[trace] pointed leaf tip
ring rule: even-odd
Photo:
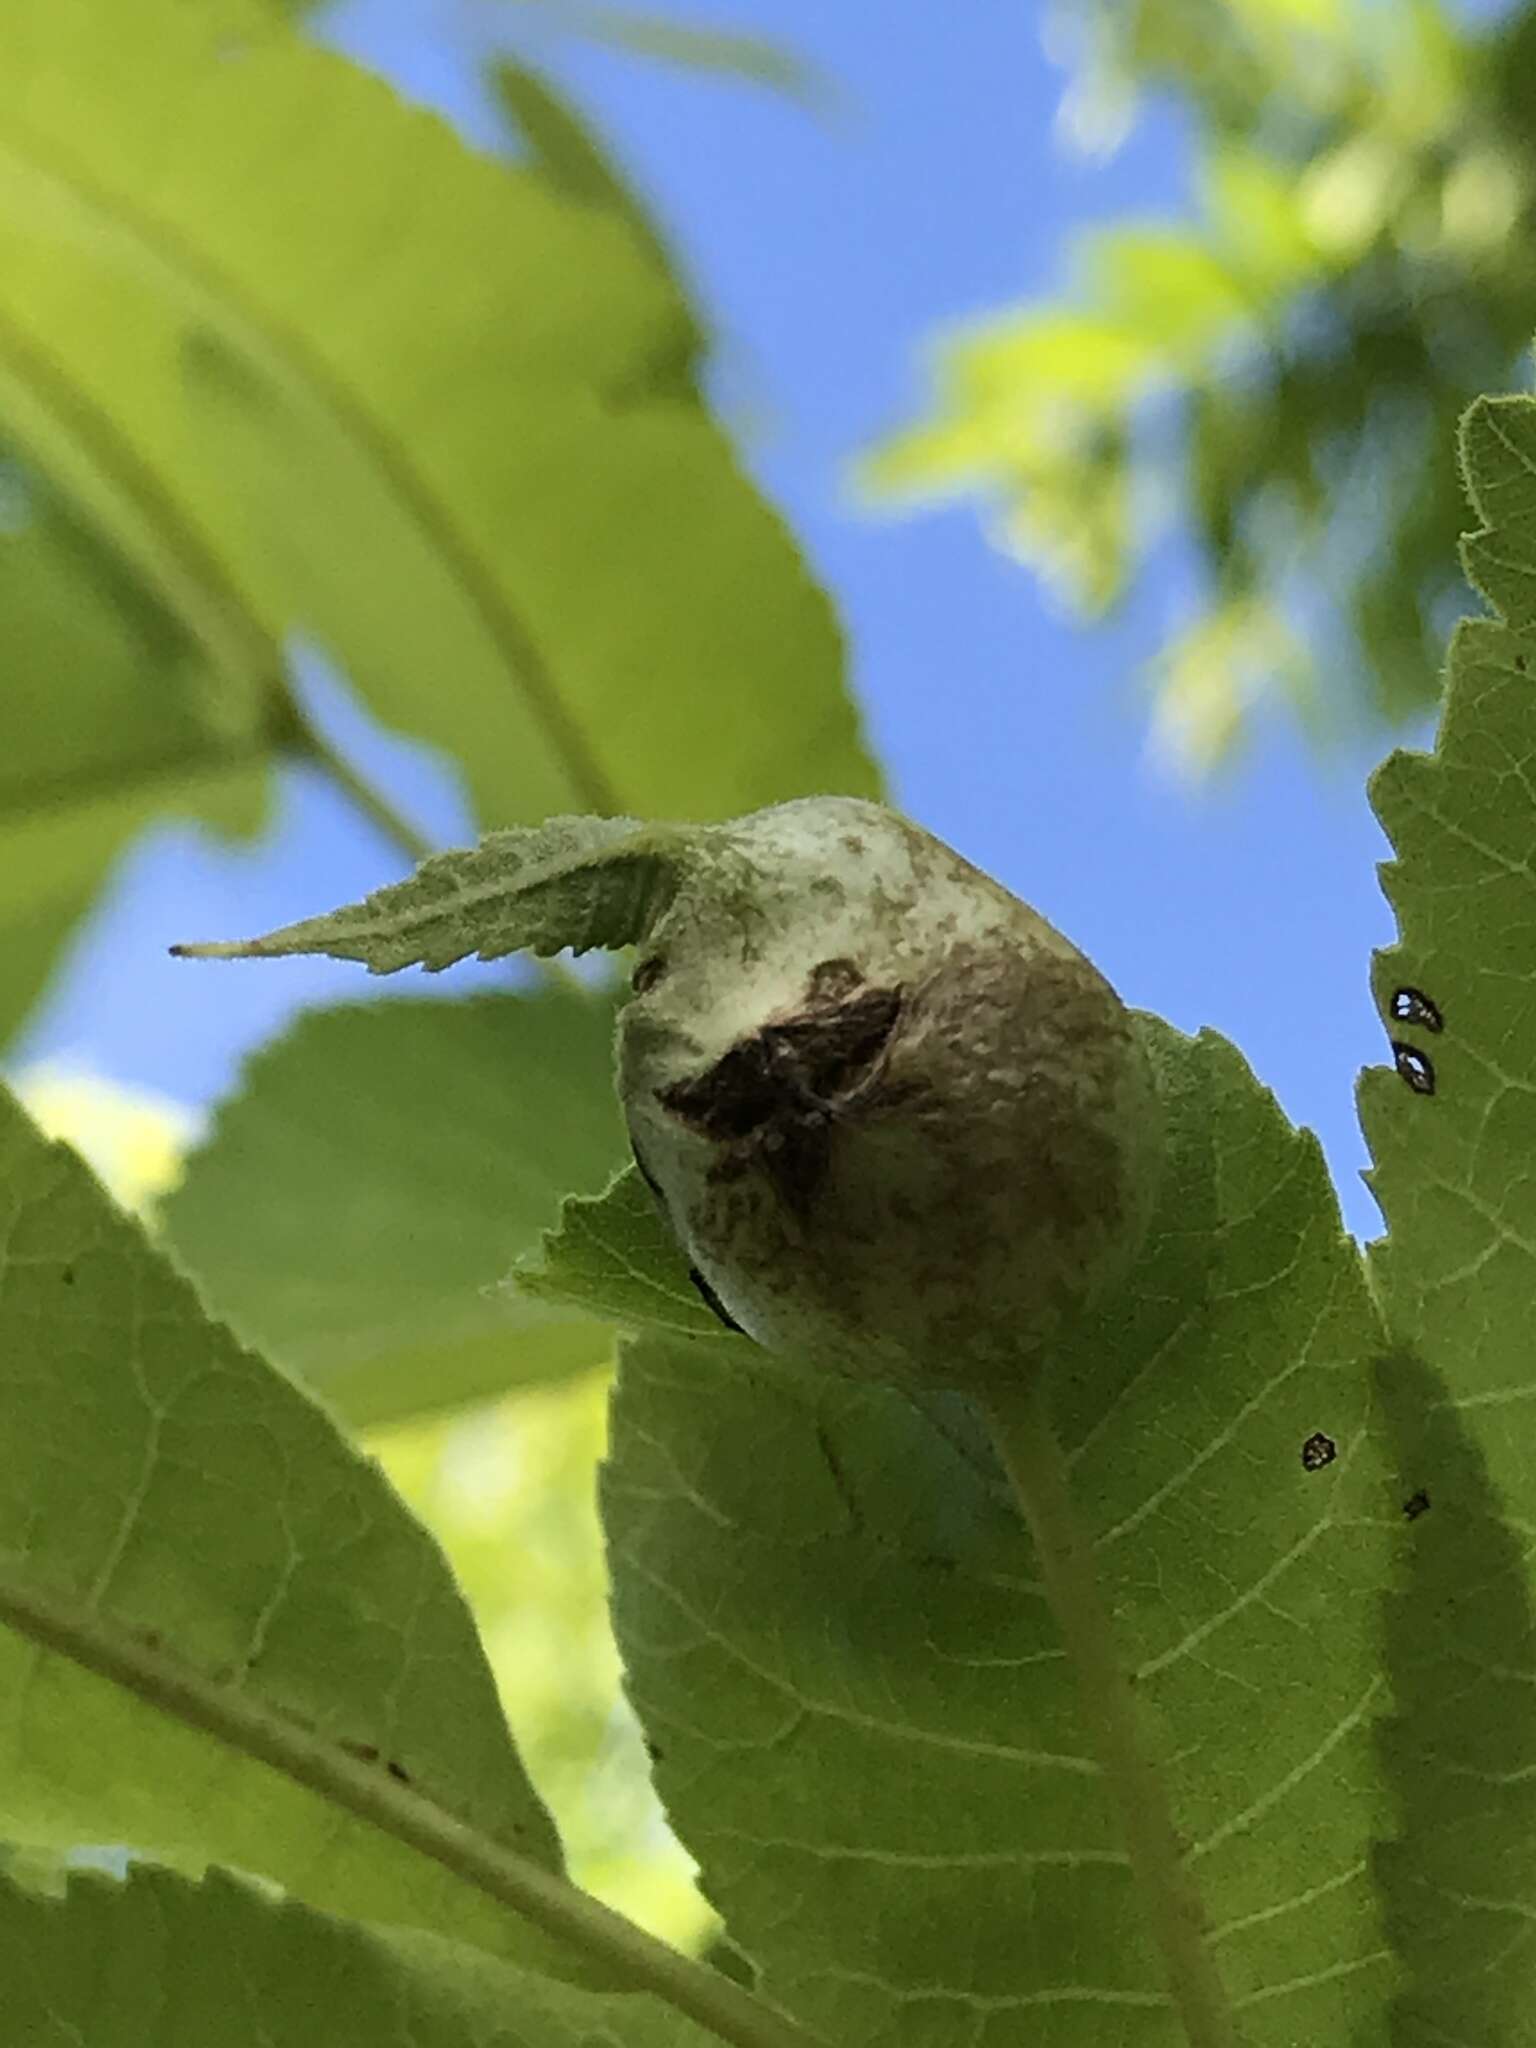
[[[491,833],[475,846],[433,856],[408,877],[352,904],[248,940],[181,943],[169,949],[175,957],[206,959],[267,958],[313,953],[360,962],[376,975],[415,965],[434,973],[471,956],[490,961],[525,949],[539,955],[620,947],[639,942],[671,899],[690,836],[688,827],[643,826],[633,819],[577,816]]]
[[[166,950],[171,957],[193,959],[226,959],[252,957],[259,952],[261,940],[235,941],[182,942],[171,944]]]

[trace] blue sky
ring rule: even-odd
[[[1042,53],[1037,8],[1001,0],[949,7],[786,0],[668,0],[676,17],[774,35],[815,62],[837,88],[837,112],[822,120],[775,96],[560,40],[531,49],[584,105],[663,220],[719,336],[714,386],[757,478],[783,509],[844,613],[859,696],[901,805],[1040,908],[1095,958],[1128,997],[1188,1029],[1211,1023],[1236,1041],[1294,1118],[1318,1129],[1353,1228],[1371,1235],[1377,1212],[1355,1176],[1364,1158],[1351,1104],[1355,1069],[1385,1052],[1367,988],[1369,951],[1392,935],[1373,869],[1386,847],[1364,799],[1364,775],[1386,742],[1320,761],[1278,726],[1233,775],[1197,792],[1168,781],[1147,759],[1140,668],[1189,601],[1191,564],[1176,543],[1115,625],[1086,632],[1055,615],[1028,574],[990,549],[970,510],[874,521],[852,503],[847,470],[856,453],[922,401],[921,350],[937,328],[1060,282],[1071,229],[1109,214],[1181,210],[1187,153],[1174,117],[1154,109],[1110,163],[1073,158],[1054,131],[1063,78]],[[220,972],[166,962],[168,939],[245,932],[326,906],[398,873],[398,859],[312,777],[290,778],[279,839],[254,859],[173,831],[135,853],[22,1050],[68,1056],[199,1105],[231,1085],[240,1060],[300,1003],[367,993],[356,971],[315,962]],[[481,136],[492,133],[471,58],[489,23],[522,17],[512,0],[351,0],[331,18],[335,35]],[[370,760],[426,826],[445,839],[465,836],[452,786],[396,743],[368,741]]]

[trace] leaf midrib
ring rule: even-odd
[[[719,1973],[693,1962],[566,1881],[456,1816],[390,1773],[385,1762],[365,1762],[232,1685],[221,1686],[169,1654],[152,1635],[133,1636],[75,1597],[39,1586],[20,1576],[13,1557],[0,1562],[0,1625],[121,1687],[151,1706],[265,1764],[428,1858],[564,1946],[567,1952],[617,1977],[620,1988],[650,1991],[738,2048],[821,2048],[809,2034]]]

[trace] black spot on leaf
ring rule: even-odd
[[[1394,1040],[1391,1045],[1397,1072],[1415,1093],[1425,1096],[1433,1096],[1436,1086],[1434,1069],[1427,1055],[1418,1049],[1403,1042]]]
[[[1403,1504],[1403,1513],[1409,1520],[1413,1520],[1428,1511],[1431,1504],[1427,1490],[1421,1488],[1414,1492]]]
[[[1307,1438],[1301,1449],[1301,1459],[1304,1469],[1310,1472],[1320,1470],[1331,1464],[1337,1456],[1337,1443],[1323,1431],[1317,1431]]]

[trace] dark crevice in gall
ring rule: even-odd
[[[733,1318],[708,1280],[696,1266],[690,1265],[688,1270],[690,1280],[705,1303],[726,1328],[738,1334],[748,1334],[738,1322]]]
[[[657,1178],[647,1165],[631,1135],[631,1153],[638,1172],[655,1199],[665,1209],[665,1202],[661,1186]]]
[[[812,970],[801,1007],[776,1018],[730,1048],[706,1074],[659,1091],[658,1099],[669,1112],[730,1152],[716,1170],[725,1177],[759,1164],[790,1208],[806,1213],[829,1169],[832,1126],[872,1089],[904,1006],[902,989],[863,987],[853,962],[829,959]]]

